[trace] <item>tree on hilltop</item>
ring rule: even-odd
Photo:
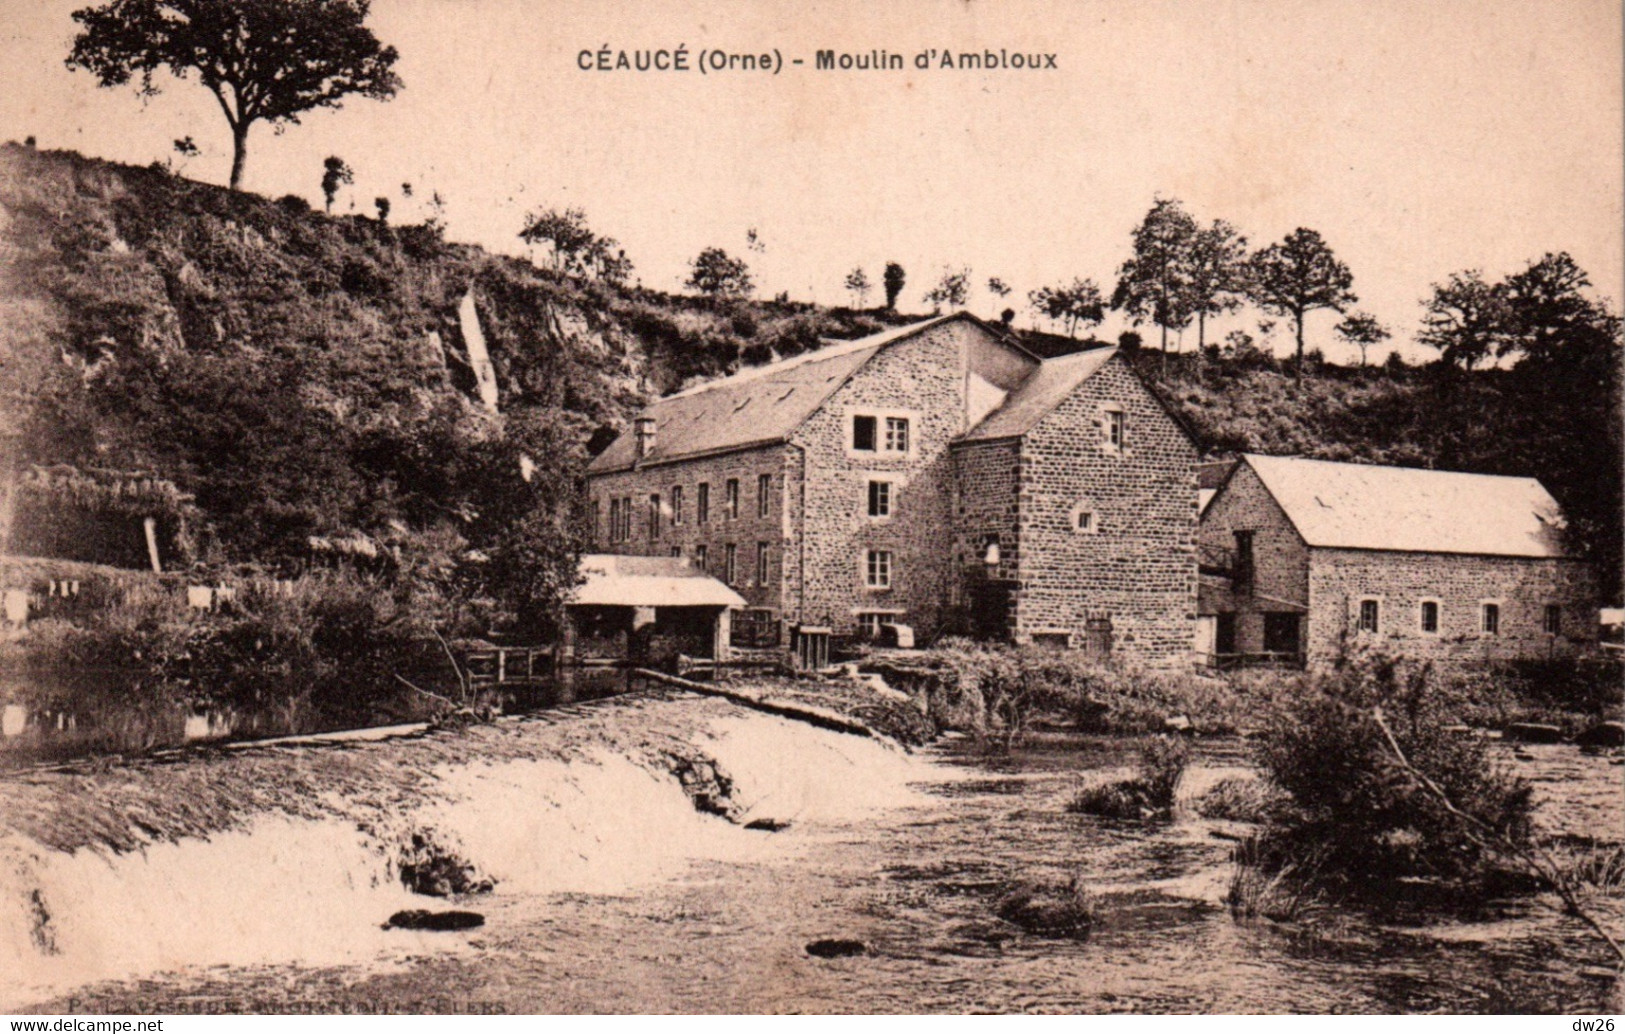
[[[1076,337],[1077,329],[1097,326],[1104,318],[1105,307],[1100,289],[1092,280],[1075,278],[1071,283],[1044,287],[1029,293],[1029,302],[1034,313],[1061,324],[1069,337]]]
[[[1205,348],[1205,323],[1208,318],[1238,309],[1245,297],[1247,285],[1247,240],[1230,223],[1215,219],[1209,227],[1198,230],[1190,239],[1185,260],[1185,308],[1195,315],[1198,329],[1198,352]]]
[[[962,308],[968,297],[970,281],[970,271],[967,267],[957,270],[945,269],[937,284],[924,295],[924,300],[933,307],[933,312],[939,312],[944,308]]]
[[[163,67],[182,80],[194,73],[215,96],[231,130],[234,150],[229,186],[240,189],[251,126],[263,120],[280,130],[299,121],[302,114],[321,107],[339,107],[345,97],[354,94],[382,100],[392,97],[402,85],[392,68],[399,55],[394,47],[384,46],[365,25],[371,0],[112,0],[104,5],[82,8],[71,17],[83,27],[73,42],[66,66],[91,72],[103,87],[122,86],[139,77],[138,93],[146,98],[159,92],[153,74]]]
[[[1199,228],[1178,200],[1159,197],[1132,235],[1134,255],[1120,267],[1111,305],[1129,314],[1136,326],[1148,321],[1160,327],[1162,352],[1167,353],[1168,329],[1180,330],[1189,324],[1192,314],[1189,303],[1189,275],[1190,253]]]
[[[1304,321],[1309,312],[1327,308],[1342,312],[1358,300],[1352,289],[1353,277],[1347,266],[1337,258],[1318,232],[1300,226],[1283,240],[1260,251],[1251,259],[1249,289],[1255,302],[1268,313],[1293,319],[1296,341],[1295,379],[1301,382],[1304,356]]]
[[[1391,331],[1372,314],[1363,312],[1356,312],[1349,315],[1334,328],[1335,333],[1344,341],[1358,348],[1360,355],[1360,365],[1363,369],[1367,365],[1368,349],[1383,342],[1391,337]]]
[[[852,294],[854,307],[860,309],[865,306],[867,298],[872,286],[862,266],[853,269],[844,280],[844,286]]]
[[[886,307],[890,310],[896,310],[896,301],[902,290],[906,280],[906,274],[904,269],[898,262],[888,262],[885,268],[883,276],[883,283],[887,298]]]
[[[741,297],[749,295],[754,286],[747,264],[742,260],[731,257],[723,249],[716,247],[707,247],[691,262],[691,273],[684,285],[712,297]]]
[[[554,209],[540,210],[528,216],[518,236],[530,246],[546,243],[549,249],[549,263],[552,269],[568,274],[592,278],[615,284],[624,283],[632,273],[633,265],[615,238],[598,235],[589,228],[583,210],[572,208],[561,212]]]

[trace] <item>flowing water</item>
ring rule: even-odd
[[[735,822],[697,812],[674,778],[616,751],[577,747],[555,754],[438,765],[436,789],[410,811],[417,828],[434,828],[498,881],[496,892],[455,902],[484,914],[485,926],[458,934],[379,929],[394,910],[447,904],[407,893],[393,877],[375,837],[361,837],[352,818],[261,816],[228,832],[118,855],[83,848],[70,854],[10,843],[6,922],[45,910],[49,920],[2,933],[0,961],[27,977],[0,1009],[37,1001],[40,1008],[121,1011],[904,1012],[969,1011],[1340,1012],[1577,1012],[1603,1010],[1617,992],[1606,954],[1576,922],[1533,899],[1486,903],[1468,917],[1413,912],[1403,920],[1334,908],[1315,924],[1238,923],[1223,905],[1236,827],[1181,811],[1172,822],[1115,822],[1071,815],[1063,807],[1081,781],[1118,776],[1131,757],[1127,743],[1057,736],[1005,758],[987,759],[955,740],[910,757],[878,743],[704,701],[670,700],[593,705],[641,738],[674,727],[734,780]],[[1621,768],[1566,746],[1534,749],[1514,762],[1537,781],[1545,812],[1618,834]],[[1032,936],[996,917],[996,901],[1016,880],[1076,878],[1095,895],[1098,919],[1086,940]],[[1201,744],[1184,793],[1248,771],[1240,742]],[[355,756],[365,766],[405,765],[424,742],[370,745]],[[829,959],[810,956],[807,944],[829,938],[863,942],[864,955]],[[502,734],[512,740],[552,736],[560,726],[521,723]],[[753,818],[787,828],[744,829]]]

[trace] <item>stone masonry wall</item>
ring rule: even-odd
[[[626,555],[669,556],[677,554],[694,560],[701,544],[707,549],[707,571],[723,581],[726,546],[731,543],[737,548],[734,588],[753,606],[789,612],[797,568],[791,509],[799,496],[800,458],[782,445],[762,448],[594,476],[588,485],[596,516],[594,540],[597,551]],[[632,499],[632,534],[627,541],[611,541],[609,534],[610,499]],[[739,515],[734,520],[727,517],[726,482],[730,477],[739,480]],[[764,473],[772,476],[767,516],[758,516],[758,477]],[[663,510],[658,535],[649,535],[649,498],[658,492]],[[709,483],[709,520],[698,522],[698,485]],[[682,523],[673,523],[672,487],[683,489]],[[768,571],[757,571],[757,545],[768,543]]]
[[[856,633],[859,612],[882,612],[927,638],[938,632],[953,586],[953,475],[948,445],[965,430],[965,353],[971,336],[986,333],[965,321],[949,321],[887,347],[862,368],[793,434],[793,442],[806,452],[804,621],[808,624],[827,625],[840,634]],[[854,413],[880,414],[892,413],[909,418],[911,447],[907,455],[889,456],[882,452],[855,454],[850,447]],[[864,557],[869,550],[889,551],[892,557],[891,588],[876,590],[865,585]],[[867,485],[871,476],[893,482],[891,517],[877,519],[867,515]]]
[[[1311,614],[1308,633],[1310,661],[1323,663],[1336,657],[1344,642],[1366,643],[1408,656],[1457,661],[1544,657],[1569,654],[1595,641],[1597,624],[1593,572],[1580,561],[1356,550],[1313,549],[1308,567]],[[1356,630],[1358,601],[1367,598],[1379,600],[1379,628],[1376,634]],[[1422,633],[1419,608],[1425,599],[1439,603],[1439,634]],[[1487,600],[1500,604],[1499,633],[1491,635],[1482,630],[1481,604]],[[1544,609],[1549,603],[1562,606],[1560,634],[1553,636],[1544,631]]]
[[[1230,611],[1236,614],[1236,651],[1243,653],[1264,652],[1264,614],[1270,612],[1305,612],[1309,602],[1309,551],[1293,525],[1250,467],[1242,461],[1200,520],[1199,541],[1208,559],[1233,558],[1236,531],[1254,531],[1254,579],[1251,593],[1233,593],[1228,578],[1215,583],[1211,603],[1203,607],[1204,612]],[[1304,636],[1304,625],[1300,624],[1300,637]]]
[[[1034,427],[1022,440],[1019,580],[1016,639],[1023,642],[1035,633],[1070,632],[1074,645],[1082,645],[1086,618],[1109,615],[1114,629],[1114,654],[1152,663],[1170,663],[1191,657],[1194,646],[1197,575],[1195,544],[1197,523],[1196,448],[1121,357],[1114,357]],[[1120,450],[1105,440],[1106,412],[1115,406],[1122,409],[1127,429]],[[1077,514],[1084,509],[1093,514],[1091,531],[1077,529]]]
[[[976,602],[970,584],[981,578],[1008,582],[1017,579],[1021,552],[1020,531],[1020,439],[995,441],[972,441],[953,447],[956,492],[953,545],[954,565],[959,573],[955,603],[961,606],[974,606]],[[999,547],[999,564],[991,568],[984,564],[988,541],[996,537]],[[1016,632],[1006,621],[1007,635]]]

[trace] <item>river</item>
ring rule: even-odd
[[[484,927],[456,934],[377,929],[396,907],[443,907],[380,881],[375,849],[357,850],[351,819],[369,805],[335,804],[343,819],[263,818],[210,837],[97,858],[94,879],[61,858],[35,859],[27,873],[51,908],[58,967],[35,965],[40,1011],[957,1012],[1583,1012],[1605,1010],[1616,990],[1607,955],[1576,922],[1536,899],[1486,902],[1469,917],[1414,912],[1400,919],[1329,907],[1315,923],[1238,922],[1223,904],[1236,828],[1181,809],[1171,822],[1113,822],[1068,814],[1063,807],[1081,781],[1110,778],[1129,762],[1129,744],[1055,734],[1009,756],[988,758],[955,738],[915,755],[706,700],[609,701],[551,719],[472,733],[480,760],[431,738],[227,762],[344,771],[365,798],[371,768],[434,772],[416,821],[446,832],[499,883],[495,892],[457,903],[484,914]],[[1536,784],[1546,819],[1620,830],[1620,767],[1565,745],[1506,753]],[[624,760],[628,746],[669,735],[698,746],[732,777],[741,819],[771,819],[782,831],[751,830],[695,811],[670,776]],[[1084,940],[1032,936],[995,917],[994,904],[1015,880],[1077,877],[1097,898],[1098,920]],[[1249,772],[1243,742],[1201,742],[1183,793],[1191,797],[1222,778]],[[97,955],[140,954],[118,966],[89,963],[63,895],[75,887],[98,896]],[[806,945],[828,937],[863,942],[861,957],[811,957]],[[164,932],[161,911],[179,909],[220,936]],[[613,752],[594,751],[593,724],[618,730]],[[256,857],[281,850],[292,860],[280,869]],[[109,934],[122,912],[134,935]],[[298,870],[298,888],[273,886]],[[165,949],[138,951],[155,937]]]

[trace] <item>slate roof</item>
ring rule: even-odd
[[[1117,352],[1117,348],[1102,348],[1044,360],[1020,386],[1010,393],[1002,404],[962,437],[966,441],[997,439],[1017,436],[1027,433],[1046,415],[1070,395],[1077,387],[1100,369]]]
[[[1244,458],[1286,514],[1308,546],[1315,547],[1546,558],[1566,556],[1560,540],[1561,516],[1556,502],[1537,479],[1246,454]]]
[[[574,591],[569,601],[573,605],[673,607],[687,606],[744,607],[746,600],[719,580],[695,568],[684,558],[587,554],[580,559],[579,570],[584,580]]]
[[[638,415],[656,419],[655,445],[644,461],[649,464],[782,441],[868,360],[888,345],[952,320],[965,319],[987,326],[970,314],[958,311],[851,341],[840,342],[774,363],[748,369],[656,400]],[[590,474],[629,469],[636,459],[636,436],[628,431],[589,464]]]

